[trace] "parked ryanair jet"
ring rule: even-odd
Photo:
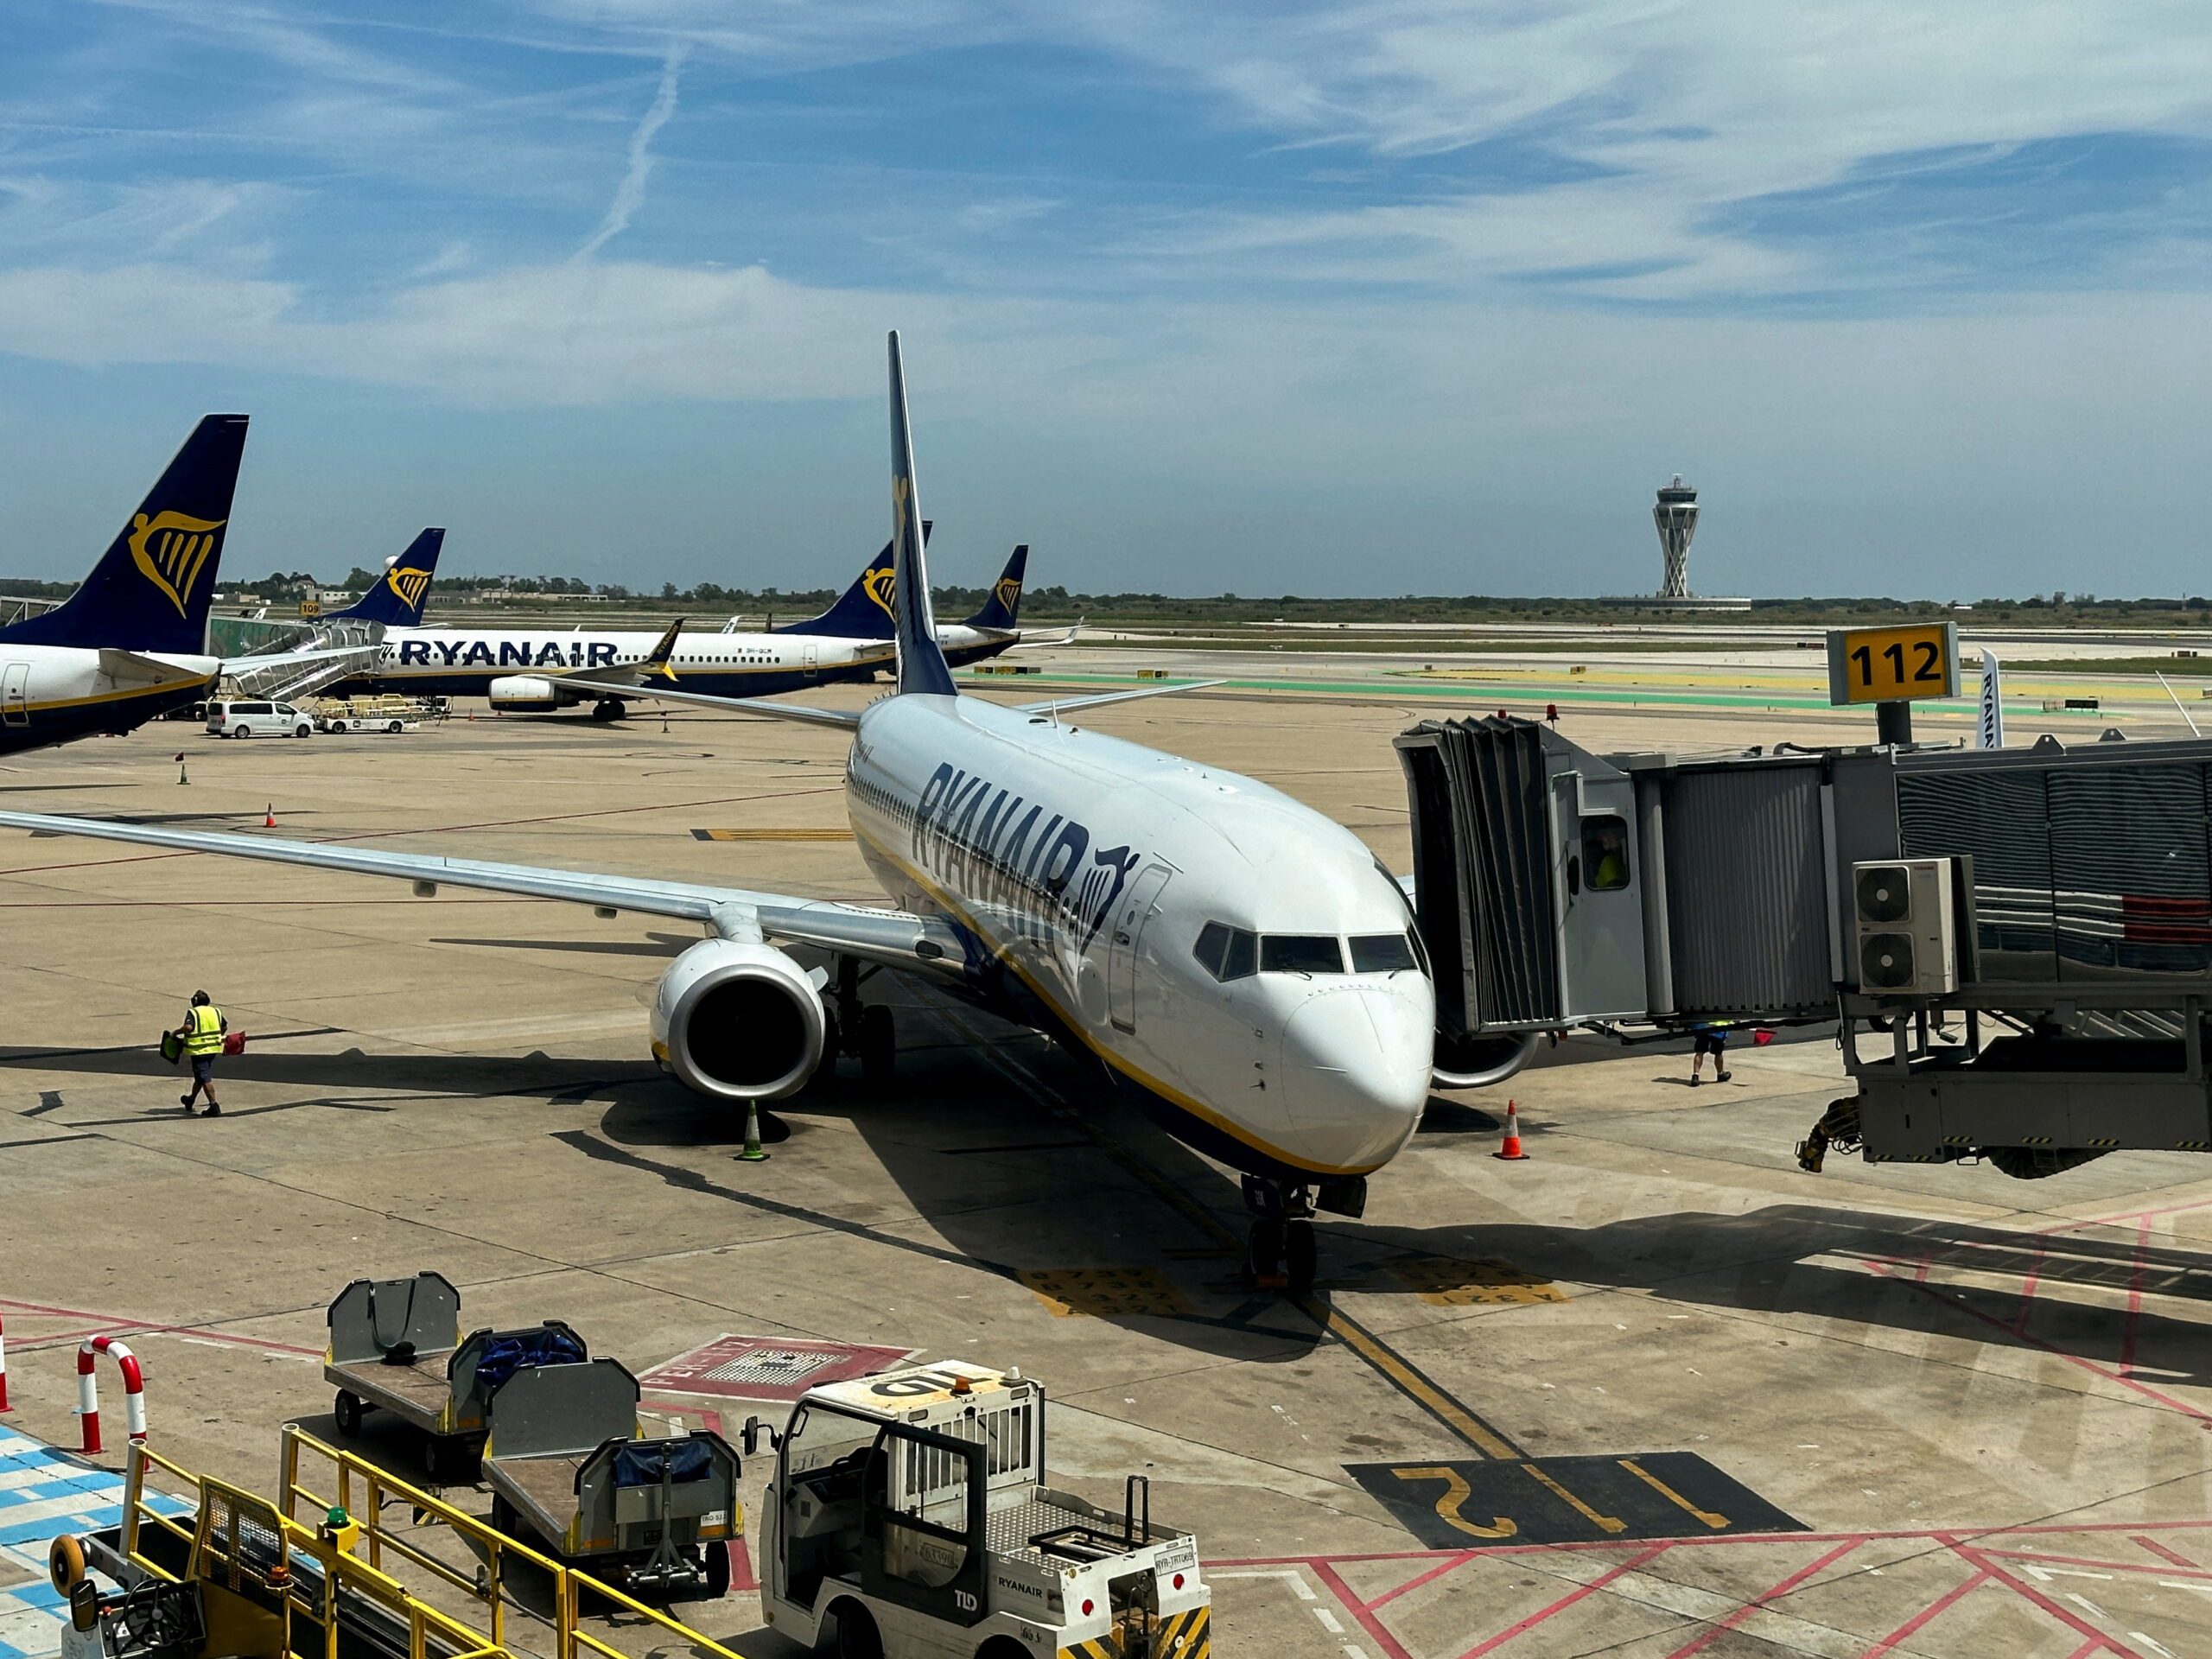
[[[446,531],[442,528],[432,527],[423,529],[403,553],[389,562],[382,575],[348,608],[324,615],[324,622],[357,621],[379,625],[389,629],[418,626],[425,607]]]
[[[244,415],[209,415],[200,422],[75,594],[60,606],[0,629],[0,753],[60,743],[97,734],[119,734],[207,695],[224,665],[207,648],[207,621],[248,423]]]
[[[1433,989],[1402,887],[1351,832],[1264,784],[1067,724],[1075,710],[1175,688],[1154,687],[1020,706],[957,695],[930,604],[899,339],[890,339],[895,690],[857,713],[669,690],[671,699],[811,723],[849,735],[847,808],[865,863],[899,910],[872,909],[772,893],[139,824],[0,811],[0,825],[406,879],[423,895],[447,883],[701,922],[711,933],[670,965],[652,1003],[652,1051],[666,1067],[700,1095],[739,1106],[796,1092],[829,1054],[856,1052],[865,1073],[880,1077],[894,1064],[891,1009],[859,999],[862,965],[891,966],[1058,1036],[1087,1053],[1183,1138],[1243,1172],[1255,1273],[1313,1282],[1313,1212],[1361,1213],[1369,1175],[1394,1159],[1413,1135],[1429,1093],[1436,1014]],[[830,952],[836,974],[798,963],[783,944]]]
[[[679,632],[671,650],[656,632],[542,627],[510,629],[424,628],[390,618],[374,672],[335,688],[335,692],[393,691],[416,695],[484,695],[501,712],[545,713],[589,703],[596,718],[620,719],[632,699],[657,696],[664,685],[678,685],[728,698],[760,696],[872,676],[893,664],[890,549],[887,546],[830,608],[814,618],[766,632]],[[1022,643],[1017,615],[1028,550],[1018,546],[985,605],[969,620],[940,631],[948,659],[960,664],[991,658]],[[380,601],[389,577],[368,596]],[[424,593],[435,556],[423,570]]]

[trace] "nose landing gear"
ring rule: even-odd
[[[1248,1235],[1246,1277],[1254,1288],[1286,1290],[1300,1296],[1313,1290],[1318,1270],[1318,1248],[1312,1220],[1314,1211],[1310,1189],[1303,1184],[1287,1185],[1266,1178],[1245,1175],[1242,1183],[1243,1197],[1253,1217]]]

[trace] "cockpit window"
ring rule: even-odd
[[[1351,966],[1354,974],[1384,973],[1416,969],[1417,963],[1408,936],[1402,932],[1351,937],[1350,941]]]
[[[1255,970],[1255,935],[1211,921],[1202,927],[1192,952],[1197,960],[1217,980],[1226,982],[1250,976]]]
[[[1260,963],[1262,972],[1290,972],[1309,974],[1342,974],[1344,970],[1341,941],[1333,936],[1269,935],[1261,938]]]

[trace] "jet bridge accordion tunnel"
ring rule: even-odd
[[[1712,1027],[1835,1023],[1853,1095],[1834,1103],[1798,1152],[1811,1170],[1831,1147],[1881,1162],[1985,1160],[2018,1178],[2051,1175],[2117,1148],[2212,1151],[2212,1082],[2205,1065],[2205,1014],[2212,992],[2212,741],[2060,743],[2051,737],[2012,751],[1921,747],[1795,748],[1692,757],[1635,752],[1598,756],[1533,721],[1425,721],[1395,740],[1409,790],[1420,928],[1437,977],[1439,1078],[1449,1084],[1526,1051],[1538,1036],[1585,1027],[1632,1043]]]

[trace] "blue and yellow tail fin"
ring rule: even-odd
[[[245,415],[208,415],[202,419],[75,594],[56,608],[27,619],[0,632],[8,640],[54,645],[199,655],[207,652],[207,629],[248,423]]]
[[[353,605],[326,620],[342,618],[397,626],[420,626],[446,531],[426,527]]]
[[[893,574],[892,601],[897,669],[894,695],[957,695],[957,689],[938,639],[931,598],[899,334],[893,330],[888,339],[893,518],[892,568]]]
[[[1027,543],[1017,545],[986,602],[964,625],[976,629],[1005,632],[1016,631],[1029,549]]]
[[[801,634],[862,639],[889,639],[894,635],[892,606],[892,544],[888,543],[830,607],[815,617],[769,631],[779,634]],[[925,543],[932,525],[925,520],[921,528]]]

